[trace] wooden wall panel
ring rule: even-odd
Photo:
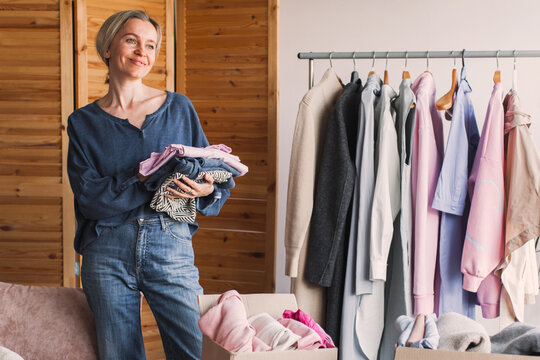
[[[72,203],[66,208],[63,197],[65,190],[69,188],[63,168],[63,156],[66,149],[64,141],[64,119],[73,109],[73,76],[70,70],[72,48],[71,35],[72,31],[71,2],[55,0],[0,0],[0,46],[10,55],[0,58],[0,150],[2,154],[0,161],[0,281],[25,284],[56,286],[75,286],[73,266],[74,260],[73,239],[74,223],[69,220],[73,214]]]
[[[231,196],[217,217],[198,217],[200,228],[193,241],[202,285],[206,293],[220,293],[233,288],[243,292],[274,292],[274,275],[276,168],[277,44],[277,1],[259,0],[184,0],[177,2],[178,35],[177,44],[177,90],[186,94],[191,100],[199,115],[204,130],[211,144],[223,143],[230,146],[250,169],[249,174],[235,180],[237,185],[231,192]]]

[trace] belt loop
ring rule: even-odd
[[[161,224],[162,231],[165,231],[166,227],[165,218],[163,214],[162,213],[158,213]]]

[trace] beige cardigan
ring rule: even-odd
[[[328,119],[338,98],[342,93],[343,85],[336,73],[330,67],[325,73],[320,82],[307,92],[300,103],[294,132],[289,171],[286,223],[285,230],[286,266],[285,273],[292,278],[292,290],[296,295],[299,307],[314,318],[321,325],[324,318],[322,314],[323,296],[323,289],[307,282],[303,278],[306,250],[313,204],[315,184],[318,171],[318,166],[323,148]]]

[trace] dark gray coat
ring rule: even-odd
[[[345,269],[347,240],[350,225],[349,212],[354,188],[355,176],[355,165],[354,161],[360,98],[362,89],[361,80],[356,81],[347,85],[337,102],[329,120],[316,186],[313,212],[311,222],[305,273],[305,278],[309,281],[324,287],[328,287],[325,328],[336,344],[339,344],[339,338]]]

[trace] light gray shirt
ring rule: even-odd
[[[411,166],[412,136],[415,123],[415,108],[416,99],[411,87],[412,79],[403,79],[400,85],[399,95],[395,100],[393,105],[396,111],[396,123],[398,148],[400,153],[401,185],[401,208],[396,227],[400,231],[395,230],[390,251],[392,255],[388,271],[391,275],[386,285],[385,297],[386,301],[385,318],[385,327],[379,353],[379,359],[390,359],[394,357],[395,345],[400,334],[395,328],[394,323],[398,316],[403,315],[412,316],[412,295],[410,269],[410,249],[412,229]]]
[[[356,265],[354,290],[356,295],[368,294],[372,293],[372,283],[369,277],[370,264],[369,259],[370,250],[369,246],[372,202],[375,183],[375,115],[375,108],[379,100],[382,81],[378,75],[374,74],[368,78],[361,97],[356,158],[357,177],[355,182],[355,186],[351,232],[351,244],[356,244]],[[355,216],[355,202],[357,209],[357,216]]]

